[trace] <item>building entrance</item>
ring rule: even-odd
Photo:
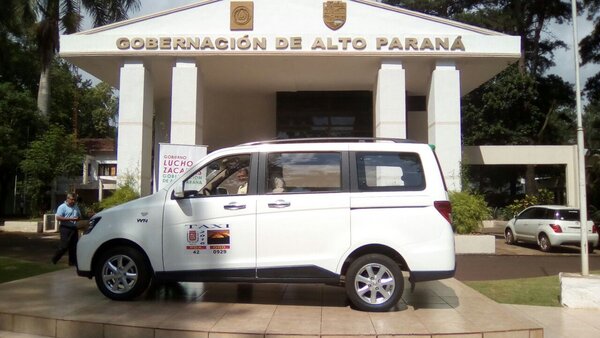
[[[300,92],[277,92],[277,114],[276,123],[277,137],[281,139],[292,138],[319,137],[373,137],[373,100],[371,91],[302,91]]]

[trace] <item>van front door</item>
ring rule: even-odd
[[[256,206],[256,173],[251,164],[251,154],[221,157],[188,176],[184,183],[185,198],[179,199],[167,199],[164,211],[163,234],[163,255],[165,272],[183,274],[176,277],[180,280],[204,280],[234,278],[254,278],[256,265],[256,235],[255,228]]]

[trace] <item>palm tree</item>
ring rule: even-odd
[[[42,115],[47,116],[48,110],[50,88],[49,75],[49,68],[54,55],[60,50],[59,37],[61,32],[68,34],[74,33],[80,30],[82,18],[81,10],[83,9],[91,16],[94,27],[126,19],[128,12],[138,10],[140,6],[140,0],[30,0],[35,8],[39,18],[36,35],[41,59],[42,68],[38,93],[38,107]]]
[[[33,23],[34,19],[34,14],[30,5],[26,1],[20,0],[3,0],[2,5],[2,11],[0,11],[0,33],[3,36],[9,35],[17,36],[22,34],[27,25]]]

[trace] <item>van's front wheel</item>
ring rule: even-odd
[[[386,311],[393,307],[400,299],[403,292],[404,282],[401,270],[396,262],[386,256],[378,254],[370,254],[357,258],[350,266],[346,275],[346,293],[353,304],[360,310],[378,312]]]
[[[114,300],[130,300],[138,296],[146,290],[150,282],[150,271],[143,255],[137,250],[133,248],[124,246],[112,248],[101,254],[97,268],[95,270],[95,281],[100,291],[107,297]]]

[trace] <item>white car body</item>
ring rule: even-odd
[[[579,210],[575,208],[558,205],[536,205],[528,208],[524,210],[508,222],[505,228],[505,235],[507,242],[511,242],[510,235],[507,231],[512,232],[512,242],[520,241],[534,243],[538,244],[543,251],[549,251],[553,246],[568,245],[580,245],[581,241],[581,230],[579,216]],[[590,253],[597,246],[599,238],[596,227],[592,221],[587,221],[587,240]],[[547,244],[543,236],[547,238],[549,242]]]
[[[91,230],[78,241],[78,274],[98,279],[103,252],[115,247],[130,247],[140,252],[153,278],[178,281],[308,282],[340,284],[352,262],[362,256],[373,254],[390,258],[401,268],[410,272],[410,282],[415,282],[453,277],[455,269],[454,237],[450,223],[438,206],[449,208],[448,196],[435,155],[429,145],[383,140],[364,142],[321,142],[270,142],[249,144],[218,150],[203,158],[170,186],[154,194],[101,212],[93,217]],[[218,182],[215,177],[228,175],[245,160],[250,172],[246,194],[237,194],[233,189],[213,186],[210,182]],[[288,185],[295,180],[297,186],[290,191],[274,193],[270,190],[271,171],[287,175]],[[207,187],[197,191],[186,189],[198,177],[205,177]],[[421,167],[411,174],[408,167],[400,169],[393,166],[397,158],[416,167],[419,161]],[[117,291],[115,296],[99,284],[101,291],[111,298],[118,299],[123,286],[111,285]],[[309,181],[311,191],[304,191],[302,179]],[[378,161],[390,162],[392,167],[377,165]],[[116,269],[109,264],[106,273],[113,274]],[[409,179],[414,179],[416,189],[410,188]],[[393,176],[402,172],[402,179]]]

